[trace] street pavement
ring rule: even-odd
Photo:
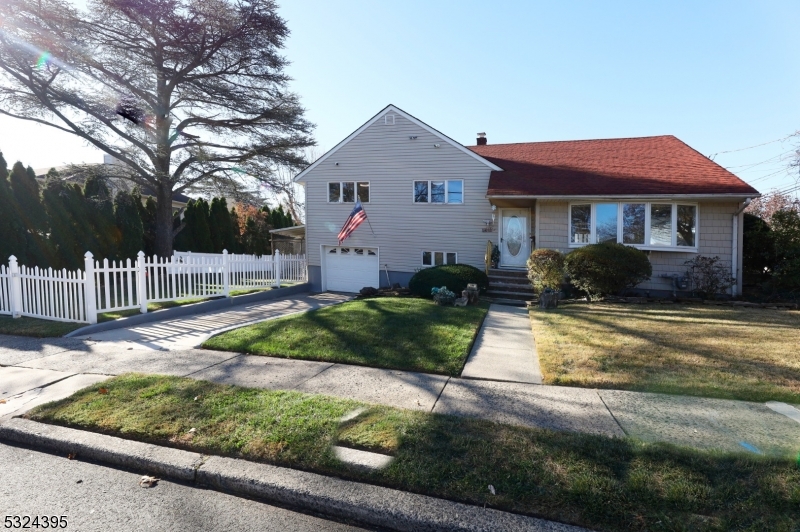
[[[7,517],[20,516],[64,516],[68,525],[64,530],[95,531],[115,530],[159,532],[164,531],[276,531],[332,531],[343,532],[363,529],[228,494],[161,480],[152,488],[139,487],[140,473],[130,472],[17,447],[0,444],[0,461],[3,465],[0,486],[0,528]]]

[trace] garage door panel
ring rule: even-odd
[[[368,286],[379,287],[379,263],[377,250],[369,248],[325,248],[326,289],[332,291],[357,292],[362,288]],[[356,253],[356,249],[360,250],[360,253]],[[342,253],[343,249],[348,253]]]

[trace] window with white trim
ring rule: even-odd
[[[421,180],[413,182],[413,203],[452,204],[464,204],[464,187],[463,180]]]
[[[370,182],[365,182],[344,181],[342,182],[328,182],[328,203],[355,203],[357,196],[362,203],[368,203],[370,195]]]
[[[621,202],[617,203],[605,202],[574,202],[569,205],[569,246],[576,247],[591,243],[616,242],[644,249],[696,250],[698,243],[698,205],[689,203],[677,202]]]
[[[426,251],[422,251],[422,265],[426,267],[435,266],[446,264],[457,264],[457,252]]]

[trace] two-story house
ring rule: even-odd
[[[565,252],[590,243],[608,241],[621,242],[647,251],[654,270],[651,280],[637,287],[654,293],[672,291],[672,281],[664,275],[685,273],[684,262],[698,255],[719,256],[731,269],[741,291],[742,212],[749,199],[759,195],[757,190],[673,136],[491,145],[481,133],[475,146],[462,145],[393,105],[389,105],[294,178],[306,188],[306,236],[310,283],[317,290],[354,292],[366,286],[406,285],[416,270],[440,264],[465,263],[484,269],[488,242],[500,246],[500,268],[523,269],[532,248],[551,248]],[[359,198],[368,218],[340,247],[336,236]]]

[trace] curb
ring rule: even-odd
[[[144,324],[173,318],[222,310],[232,306],[266,301],[310,291],[311,286],[308,282],[289,287],[267,290],[251,294],[231,297],[223,297],[201,302],[136,315],[124,318],[85,326],[70,332],[63,336],[68,338]]]
[[[492,509],[488,509],[383,487],[238,459],[202,455],[198,453],[163,447],[75,429],[40,423],[21,418],[14,418],[0,425],[0,439],[63,454],[75,453],[81,458],[132,469],[140,473],[154,474],[286,506],[398,531],[439,531],[478,532],[498,530],[544,532],[582,532],[586,529]]]

